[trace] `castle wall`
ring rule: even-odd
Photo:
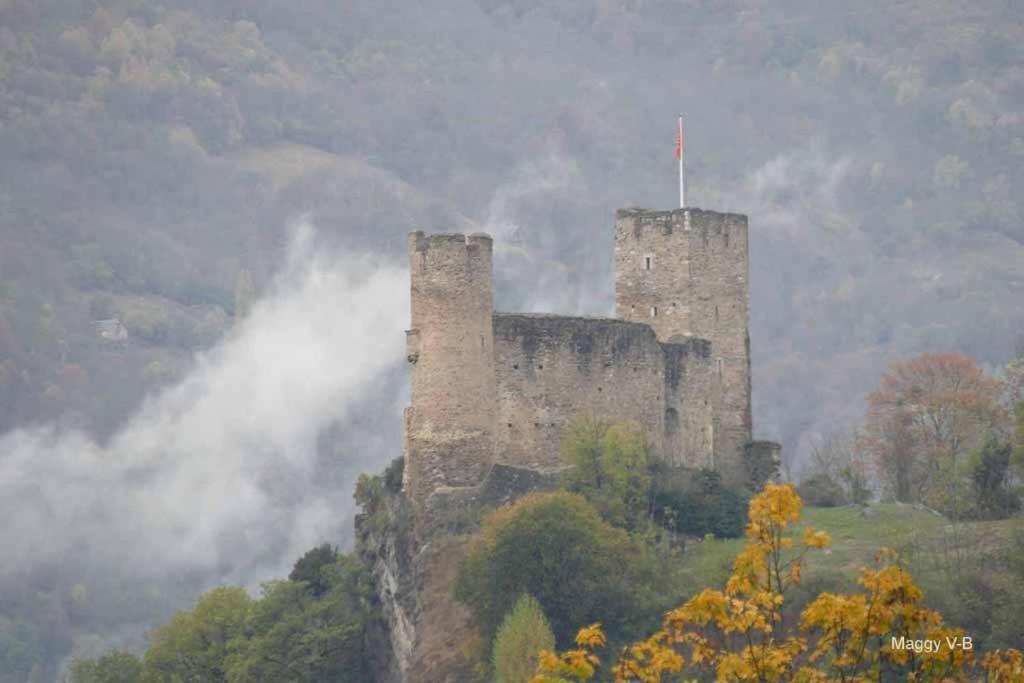
[[[715,414],[720,402],[721,385],[718,380],[711,343],[701,338],[689,338],[682,342],[660,344],[664,360],[665,412],[664,439],[661,449],[662,457],[673,464],[706,467],[714,467]]]
[[[748,229],[746,216],[689,209],[662,211],[627,209],[616,212],[615,266],[616,270],[616,313],[619,318],[649,324],[661,341],[680,340],[693,336],[709,340],[720,387],[719,405],[715,406],[714,440],[716,452],[735,463],[741,446],[751,437],[751,398],[749,342]]]
[[[650,327],[619,320],[519,314],[494,314],[494,325],[497,395],[496,460],[506,464],[540,469],[561,467],[560,446],[567,424],[581,412],[616,421],[633,420],[646,428],[661,456],[680,464],[706,464],[710,455],[710,430],[713,401],[708,400],[715,384],[709,343],[696,339],[678,344],[660,344]]]

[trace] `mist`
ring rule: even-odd
[[[223,341],[196,358],[194,369],[176,384],[148,398],[126,425],[103,444],[82,433],[48,426],[16,430],[0,437],[0,515],[7,521],[0,529],[0,588],[6,590],[58,573],[62,584],[82,583],[91,587],[117,576],[134,583],[184,581],[197,589],[217,583],[255,584],[285,574],[299,554],[324,541],[347,546],[352,534],[352,487],[359,472],[400,454],[397,430],[405,389],[394,373],[402,358],[402,331],[408,320],[408,274],[404,270],[351,253],[330,252],[319,245],[312,225],[295,224],[286,260],[264,295]],[[388,423],[388,429],[365,429],[370,421]]]

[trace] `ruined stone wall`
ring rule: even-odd
[[[407,355],[411,365],[411,403],[405,412],[406,454],[403,486],[413,500],[419,503],[436,490],[480,484],[493,461],[496,410],[493,341],[492,239],[486,235],[437,234],[426,237],[421,231],[410,234],[411,307],[412,327],[407,333]]]
[[[679,464],[705,465],[710,454],[709,427],[713,402],[708,400],[715,384],[708,342],[695,339],[680,344],[659,344],[651,327],[619,320],[524,314],[495,314],[494,319],[495,354],[498,408],[496,460],[505,464],[540,469],[561,467],[560,446],[567,424],[581,412],[613,421],[633,420],[646,428],[662,457]]]
[[[690,209],[663,211],[627,209],[616,212],[615,264],[616,268],[616,313],[619,318],[650,324],[662,341],[682,340],[693,336],[709,340],[720,390],[712,428],[716,452],[736,464],[740,447],[751,437],[751,401],[749,339],[748,233],[746,216]]]
[[[715,413],[720,403],[720,386],[713,356],[713,346],[706,340],[693,337],[680,342],[661,343],[664,360],[665,392],[666,397],[662,457],[670,463],[692,467],[714,467],[714,425]]]

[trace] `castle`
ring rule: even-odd
[[[561,467],[559,444],[566,424],[581,412],[615,421],[632,420],[646,427],[658,454],[674,464],[728,469],[735,466],[741,447],[752,438],[749,330],[748,229],[746,216],[687,208],[670,211],[618,210],[615,217],[615,319],[497,312],[493,311],[492,240],[487,234],[410,234],[412,328],[407,331],[408,359],[412,365],[411,404],[405,411],[405,491],[414,502],[425,503],[437,494],[481,485],[494,464],[543,471]]]
[[[647,429],[658,456],[678,465],[712,467],[733,478],[740,470],[740,453],[752,434],[747,217],[688,208],[669,211],[619,210],[615,219],[615,319],[505,313],[493,311],[492,240],[487,234],[410,234],[411,326],[407,333],[407,358],[411,365],[411,403],[406,410],[402,494],[387,499],[389,524],[382,526],[365,514],[357,518],[358,550],[371,569],[383,620],[367,634],[371,652],[380,653],[377,683],[458,683],[472,678],[465,648],[475,633],[469,611],[452,596],[452,586],[481,510],[504,503],[535,489],[556,487],[561,469],[560,443],[567,424],[583,412],[610,421],[635,421]]]

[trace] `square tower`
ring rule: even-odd
[[[696,337],[711,341],[711,352],[721,384],[721,404],[715,408],[715,453],[728,459],[738,458],[738,452],[751,437],[752,424],[749,338],[748,223],[746,215],[705,211],[693,208],[659,211],[632,208],[616,211],[615,232],[615,293],[617,318],[649,324],[663,343],[673,343]]]

